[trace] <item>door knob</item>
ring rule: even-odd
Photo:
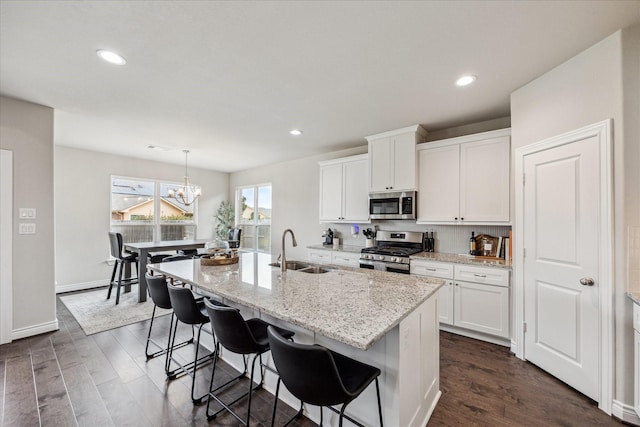
[[[581,278],[580,280],[580,284],[586,286],[593,286],[595,282],[594,281],[592,278]]]

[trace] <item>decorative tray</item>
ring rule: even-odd
[[[204,255],[200,257],[200,261],[201,265],[209,266],[222,265],[226,265],[238,263],[239,258],[235,252],[232,257],[215,257],[215,255]]]

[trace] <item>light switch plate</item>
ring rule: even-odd
[[[34,208],[20,208],[19,211],[19,218],[22,219],[36,219],[36,209]]]
[[[20,223],[19,225],[19,229],[18,233],[21,234],[36,234],[36,224],[34,223]]]

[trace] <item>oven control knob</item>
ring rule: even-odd
[[[389,260],[392,262],[399,262],[399,259],[397,257],[393,257]]]
[[[382,255],[379,255],[378,258],[378,260],[382,261],[386,258]]]

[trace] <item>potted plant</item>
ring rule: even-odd
[[[234,209],[231,203],[225,200],[221,202],[219,207],[214,217],[216,221],[215,229],[217,237],[224,240],[228,239],[229,234],[229,230],[234,227],[235,219]]]

